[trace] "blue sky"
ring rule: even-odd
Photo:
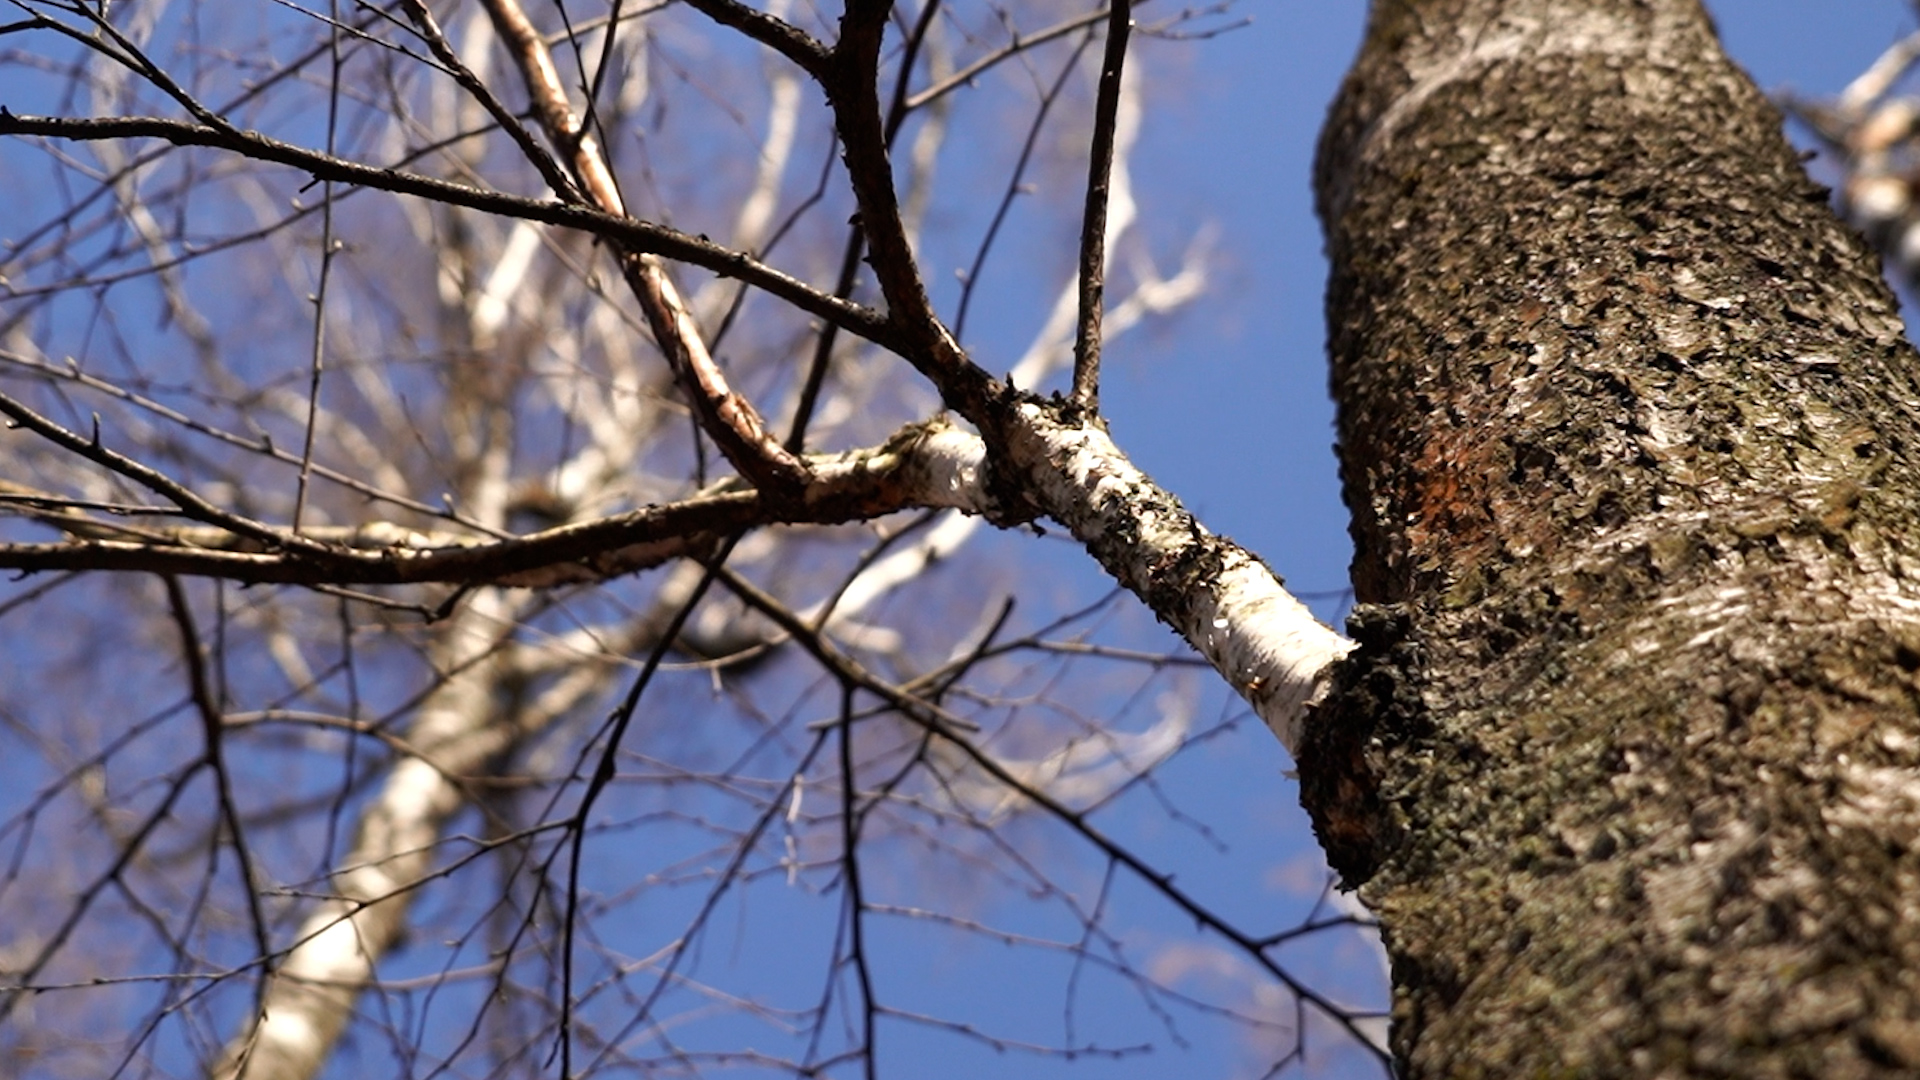
[[[1349,553],[1332,452],[1331,403],[1327,400],[1321,302],[1325,268],[1307,180],[1319,122],[1359,38],[1364,6],[1359,0],[1244,0],[1251,26],[1202,43],[1137,39],[1140,60],[1155,76],[1135,167],[1144,233],[1165,266],[1199,228],[1217,228],[1211,295],[1169,324],[1114,343],[1103,396],[1118,442],[1210,524],[1260,553],[1299,590],[1326,596],[1315,605],[1325,618],[1337,617]],[[1145,793],[1100,819],[1130,846],[1180,874],[1181,886],[1251,930],[1277,930],[1303,914],[1323,873],[1281,753],[1257,723],[1247,723],[1174,759],[1160,777],[1182,811],[1212,825],[1225,847],[1203,844]],[[1833,93],[1914,23],[1902,0],[1725,0],[1715,5],[1731,51],[1768,88]],[[892,1004],[947,1012],[1040,1040],[1056,1037],[1068,970],[1044,957],[1010,961],[992,946],[891,925],[902,961],[879,972],[881,994]],[[920,1078],[1055,1075],[1054,1064],[891,1023],[882,1033],[883,1074]],[[704,965],[790,966],[796,978],[815,980],[823,942],[800,934],[774,901],[755,898],[723,913],[746,930],[702,955]],[[1259,1075],[1261,1050],[1193,1020],[1191,1051],[1084,1064],[1075,1076]],[[1195,987],[1215,990],[1227,979],[1205,967],[1220,957],[1191,944],[1193,927],[1123,882],[1112,901],[1140,929],[1133,956],[1189,963]],[[1083,1036],[1118,1045],[1154,1035],[1126,993],[1092,983],[1078,1003]],[[1316,985],[1379,991],[1377,961],[1349,941],[1288,956],[1315,973]],[[1023,535],[988,541],[1024,566],[1072,566],[1073,584],[1091,597],[1105,587],[1092,563],[1063,543],[1042,551]],[[1201,725],[1239,711],[1212,677],[1195,676]],[[377,1046],[336,1063],[335,1076],[384,1065]]]

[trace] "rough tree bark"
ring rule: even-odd
[[[1328,302],[1346,498],[1354,512],[1357,650],[1305,731],[1304,794],[1333,860],[1381,917],[1396,981],[1394,1047],[1409,1077],[1911,1077],[1920,1061],[1920,475],[1920,366],[1872,255],[1832,214],[1782,135],[1780,115],[1721,51],[1697,0],[1405,0],[1375,5],[1363,48],[1326,126],[1316,182],[1334,264]]]

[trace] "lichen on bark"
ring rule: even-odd
[[[1772,107],[1722,54],[1694,0],[1438,0],[1378,5],[1365,46],[1329,120],[1316,179],[1334,267],[1327,302],[1344,480],[1356,545],[1359,650],[1310,727],[1302,792],[1339,866],[1380,914],[1396,973],[1395,1045],[1411,1076],[1901,1076],[1920,1067],[1920,604],[1920,368],[1874,260],[1805,175]]]

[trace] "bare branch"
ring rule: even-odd
[[[300,148],[251,131],[227,130],[155,118],[133,117],[82,119],[15,115],[0,106],[0,135],[39,135],[62,139],[157,138],[179,145],[208,146],[299,169],[315,177],[424,198],[435,202],[579,230],[618,243],[630,250],[685,262],[755,286],[805,311],[897,352],[906,342],[879,313],[820,291],[741,252],[644,221],[588,207],[493,192],[404,171],[365,165]]]
[[[1016,198],[1025,187],[1024,178],[1052,107],[1063,93],[1091,40],[1090,35],[1082,39],[1062,64],[1057,74],[1042,92],[1019,153],[989,224],[966,271],[960,298],[955,310],[954,331],[956,337],[964,333],[971,302],[989,256]]]
[[[401,7],[435,57],[461,87],[473,97],[511,138],[561,201],[580,202],[584,199],[579,189],[556,161],[484,82],[478,78],[448,41],[437,21],[421,0],[401,0]]]
[[[0,358],[20,432],[0,443],[0,574],[50,572],[0,598],[22,663],[82,674],[52,694],[24,681],[0,702],[0,735],[40,754],[26,797],[1,801],[0,904],[22,929],[0,947],[0,1009],[34,1002],[14,1056],[66,1039],[58,1068],[80,1075],[166,1071],[195,1046],[217,1080],[310,1080],[389,1049],[402,1070],[514,1075],[741,1067],[808,1076],[872,1074],[889,1024],[931,1024],[976,1043],[1067,1059],[1144,1050],[1086,1036],[1075,1011],[1117,985],[1177,1044],[1176,1012],[1302,1046],[1301,1009],[1365,1025],[1326,993],[1303,1005],[1276,949],[1339,921],[1309,915],[1299,931],[1241,933],[1123,839],[1135,810],[1220,847],[1162,763],[1246,725],[1237,702],[1199,726],[1202,666],[1218,671],[1286,741],[1346,642],[1306,614],[1255,556],[1209,533],[1108,441],[1096,410],[1100,351],[1153,314],[1187,303],[1206,281],[1201,241],[1163,276],[1135,224],[1127,159],[1140,116],[1139,64],[1123,65],[1129,0],[1025,36],[992,0],[851,0],[845,13],[773,0],[619,0],[592,19],[515,0],[384,0],[290,9],[292,24],[186,18],[177,4],[67,8],[29,4],[68,25],[16,24],[9,61],[35,80],[15,103],[101,119],[0,115],[6,166],[26,165],[24,243],[2,251]],[[1116,24],[1089,111],[1099,132],[1085,194],[1035,202],[1046,222],[1093,238],[1032,300],[1040,335],[1004,380],[966,355],[948,290],[921,265],[999,195],[944,172],[956,149],[1005,161],[1032,135],[1015,181],[1078,169],[1079,147],[1003,122],[996,64],[1066,60],[1050,117],[1064,117],[1103,22]],[[971,1009],[937,1016],[899,1008],[882,975],[912,961],[891,922],[992,937],[991,922],[958,914],[987,888],[1012,888],[1066,934],[1007,929],[1004,943],[1068,964],[1064,1038],[1011,1031]],[[796,1004],[762,994],[764,971],[694,965],[723,933],[721,899],[809,912],[827,932],[818,997]],[[980,532],[1046,516],[1203,655],[1161,639],[1128,599],[1083,604],[1086,580],[1034,582],[998,557],[1022,539]],[[1146,962],[1118,894],[1130,873],[1169,900],[1147,917],[1221,930],[1222,941],[1169,942]],[[775,1031],[786,1047],[689,1049],[686,1023],[716,1009]],[[93,599],[126,587],[107,574],[61,590],[82,568],[166,575],[158,609],[136,623]],[[682,922],[609,925],[671,888],[695,894]],[[1227,958],[1233,980],[1193,994],[1173,949]],[[119,1038],[49,991],[130,1019]],[[66,814],[88,816],[76,854],[52,839]],[[53,664],[92,633],[109,662]],[[949,94],[992,73],[992,110]],[[271,586],[194,592],[175,575]],[[1074,398],[1041,399],[1072,363]],[[716,444],[733,471],[707,482]]]
[[[988,53],[950,75],[909,96],[906,100],[908,109],[918,109],[969,83],[989,69],[1021,53],[1078,30],[1111,18],[1110,9],[1102,8],[1068,18],[1029,35],[1016,34],[1008,45]]]
[[[838,328],[828,323],[817,336],[814,350],[787,435],[787,446],[797,452],[805,445],[806,435],[827,376],[838,337]],[[942,0],[924,0],[923,11],[908,37],[895,78],[895,87],[885,124],[885,139],[889,152],[909,110],[904,102],[915,64],[933,31]],[[915,182],[919,182],[922,203],[926,192],[925,180],[942,138],[943,125],[937,112],[935,121],[925,124],[915,142],[915,165],[909,185],[908,208],[903,221],[910,238],[913,231]],[[856,219],[846,234],[834,295],[848,298],[857,283],[866,240]],[[934,52],[936,66],[943,62],[938,49]]]
[[[1026,783],[965,735],[965,722],[936,703],[908,693],[878,677],[799,622],[783,605],[734,571],[718,565],[712,570],[727,588],[788,631],[823,666],[840,679],[877,696],[925,728],[934,737],[955,748],[972,763],[1008,789],[1036,805],[1086,839],[1204,927],[1226,938],[1297,996],[1346,1029],[1384,1062],[1388,1057],[1357,1025],[1352,1013],[1302,983],[1266,954],[1260,940],[1243,932],[1184,892],[1168,875],[1159,872],[1093,826],[1085,813],[1067,807],[1045,790]]]
[[[1131,0],[1113,0],[1106,44],[1098,85],[1079,258],[1079,309],[1071,399],[1079,407],[1097,411],[1102,322],[1104,314],[1105,256],[1108,198],[1127,42],[1131,29]]]
[[[0,362],[13,365],[49,379],[72,383],[121,401],[218,442],[283,463],[305,468],[301,456],[282,449],[266,438],[248,438],[204,422],[113,382],[90,374],[74,365],[57,365],[40,358],[0,349]],[[312,473],[375,501],[433,517],[446,519],[488,535],[507,536],[504,532],[490,529],[466,516],[407,497],[398,491],[384,489],[334,469],[313,462],[310,468]]]
[[[823,81],[830,55],[827,49],[809,35],[781,19],[756,10],[734,0],[685,0],[689,4],[717,23],[739,30],[748,37],[778,52],[817,80]]]
[[[353,1002],[407,926],[408,911],[422,881],[433,875],[438,838],[445,821],[466,804],[466,779],[483,774],[525,732],[498,712],[492,666],[501,645],[502,627],[512,625],[500,593],[484,589],[439,635],[432,653],[437,667],[450,674],[422,701],[419,716],[408,735],[416,754],[397,760],[361,821],[350,855],[332,879],[332,895],[306,916],[267,993],[265,1003],[228,1047],[214,1075],[217,1080],[309,1077],[318,1073],[350,1015]]]
[[[1213,536],[1173,497],[1133,465],[1097,423],[1074,423],[1063,418],[1061,406],[1026,402],[1015,407],[1002,437],[1008,468],[1022,475],[1025,489],[1047,515],[1067,526],[1101,565],[1186,640],[1251,704],[1291,753],[1298,745],[1307,706],[1325,692],[1331,666],[1353,648],[1353,643],[1315,619],[1257,556],[1224,538]]]
[[[865,1080],[878,1080],[876,1017],[882,1008],[875,996],[866,936],[868,902],[861,879],[860,836],[865,819],[853,749],[855,684],[843,679],[840,718],[836,731],[841,778],[840,813],[842,830],[841,859],[846,890],[848,957],[854,968],[860,994],[862,1054]]]
[[[623,274],[640,303],[654,336],[703,421],[703,426],[737,470],[775,498],[788,498],[807,483],[806,465],[772,435],[751,402],[733,390],[706,346],[697,324],[656,256],[645,252],[623,252],[620,261]],[[576,117],[544,41],[516,0],[484,0],[484,5],[522,73],[547,136],[565,154],[587,197],[604,211],[617,217],[627,216],[619,189],[596,139]]]
[[[253,856],[234,794],[234,784],[225,756],[222,710],[214,695],[199,634],[186,594],[176,577],[169,575],[163,576],[170,611],[178,632],[192,700],[200,719],[205,748],[202,759],[213,776],[222,825],[231,834],[238,872],[246,896],[250,926],[257,955],[264,958],[272,955],[267,917],[260,903]]]
[[[189,488],[154,469],[103,445],[97,427],[90,438],[74,433],[35,412],[11,397],[0,393],[0,412],[12,420],[11,426],[26,429],[87,460],[92,461],[173,501],[187,516],[266,545],[272,550],[283,550],[324,559],[334,554],[330,548],[213,505]]]
[[[319,424],[321,389],[326,368],[328,295],[337,248],[334,227],[335,198],[332,181],[323,181],[321,200],[322,227],[317,282],[313,294],[314,315],[311,342],[308,388],[303,428],[300,466],[291,521],[292,532],[298,533],[302,530],[312,476],[315,440]],[[339,29],[330,26],[331,59],[326,132],[326,154],[334,156],[337,145],[342,58],[339,48]]]
[[[323,543],[317,530],[300,537],[208,507],[194,517],[219,527],[209,532],[150,530],[141,541],[82,539],[64,543],[0,545],[0,567],[24,571],[87,569],[142,570],[266,583],[345,584],[456,583],[538,587],[600,580],[652,566],[708,546],[713,536],[774,523],[830,524],[865,520],[906,509],[949,506],[980,513],[992,505],[982,486],[984,450],[977,439],[938,421],[908,427],[878,449],[809,458],[810,483],[788,501],[727,485],[693,498],[512,539],[455,544],[377,522],[335,534],[337,543]],[[126,526],[90,518],[84,528],[95,534],[127,531]],[[250,551],[233,540],[237,535],[268,550]],[[83,525],[64,517],[59,526],[79,532]],[[155,473],[162,491],[179,486]],[[168,535],[175,547],[154,542]],[[11,401],[0,396],[0,411]]]
[[[831,77],[824,82],[845,152],[845,161],[860,210],[860,220],[874,270],[889,306],[889,321],[908,347],[900,354],[935,384],[948,406],[978,424],[988,406],[1003,390],[1001,384],[972,362],[932,308],[903,221],[893,179],[884,119],[878,97],[879,54],[891,4],[885,0],[852,0],[843,19],[841,38],[834,51]]]

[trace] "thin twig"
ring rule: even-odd
[[[471,95],[514,141],[557,197],[568,202],[581,202],[581,195],[573,181],[520,120],[464,62],[448,40],[437,21],[421,0],[401,0],[402,9],[434,56],[459,85]]]
[[[886,144],[891,151],[900,128],[911,110],[908,104],[908,87],[912,72],[935,19],[941,8],[941,0],[926,0],[905,42],[885,122]]]
[[[311,481],[322,381],[325,368],[327,296],[335,252],[333,181],[322,181],[321,204],[322,223],[320,260],[312,302],[314,307],[307,406],[295,500],[290,527],[295,534],[301,531]],[[342,59],[339,46],[338,0],[332,0],[329,34],[331,57],[325,153],[336,157]],[[418,6],[418,0],[403,0],[410,8]]]
[[[616,764],[622,743],[644,693],[684,627],[743,534],[734,533],[714,553],[710,567],[677,610],[653,646],[623,700],[608,721],[597,762],[570,822],[571,843],[569,852],[562,932],[559,1034],[561,1077],[577,1076],[572,1066],[573,956],[580,887],[581,861],[591,813],[600,795],[617,775]]]
[[[119,881],[141,853],[154,832],[173,818],[173,805],[186,790],[197,770],[189,769],[171,779],[154,808],[123,842],[111,866],[72,894],[73,899],[59,925],[47,934],[33,958],[10,973],[8,991],[0,994],[0,1022],[6,1021],[17,1006],[29,1000],[30,995],[18,990],[32,985],[42,971],[56,957],[108,885]]]
[[[830,295],[738,251],[649,222],[588,207],[495,192],[400,170],[366,165],[299,147],[254,132],[144,117],[93,119],[16,115],[0,106],[0,135],[35,135],[82,141],[115,138],[157,138],[179,145],[207,146],[298,169],[322,180],[331,180],[403,194],[507,217],[578,229],[636,251],[682,261],[758,287],[806,313],[829,321],[895,352],[905,348],[905,340],[880,313]]]
[[[25,235],[9,240],[11,251],[22,252],[32,249],[50,232],[67,230],[80,212],[111,191],[125,178],[137,174],[171,149],[164,147],[147,151],[111,173],[96,187],[67,208],[66,213],[57,216]],[[250,82],[242,92],[222,103],[215,111],[221,115],[233,115],[246,105],[286,81],[302,75],[306,66],[329,52],[329,46],[323,43],[275,68],[256,81]],[[372,41],[363,30],[383,17],[380,10],[363,13],[359,22],[346,27],[350,34]],[[37,18],[31,22],[31,28],[42,28],[45,18]]]
[[[162,574],[170,611],[179,633],[191,700],[200,719],[205,747],[201,760],[213,775],[219,811],[235,855],[242,890],[245,896],[256,953],[265,973],[270,973],[273,952],[266,913],[261,905],[252,857],[233,791],[232,777],[226,762],[224,750],[224,717],[208,678],[204,653],[188,599],[177,577]],[[263,980],[257,984],[257,1009],[264,1009],[267,982]]]
[[[1101,22],[1109,17],[1110,9],[1103,8],[1071,17],[1030,35],[1015,34],[1010,43],[981,57],[945,78],[907,97],[906,105],[909,110],[915,110],[969,83],[987,70],[1021,53],[1085,27]]]
[[[1358,1016],[1306,985],[1263,951],[1261,941],[1243,932],[1181,889],[1169,874],[1159,872],[1094,826],[1085,813],[1066,807],[1041,788],[1022,782],[993,757],[964,736],[950,711],[923,698],[908,694],[877,676],[808,628],[776,599],[733,571],[717,566],[718,579],[746,604],[783,628],[831,674],[842,681],[851,681],[896,707],[900,712],[960,751],[974,765],[1008,789],[1039,807],[1132,873],[1201,926],[1227,939],[1301,1000],[1327,1016],[1390,1068],[1390,1057],[1357,1026]]]
[[[836,728],[841,776],[842,867],[846,889],[846,908],[849,925],[848,955],[854,967],[861,996],[864,1073],[866,1080],[877,1080],[876,1018],[879,1006],[875,998],[865,935],[866,904],[860,875],[859,846],[863,814],[859,806],[857,778],[852,745],[855,684],[843,680],[841,702],[841,722]]]
[[[815,733],[786,781],[767,803],[766,807],[736,845],[732,857],[717,875],[716,884],[706,897],[685,930],[676,940],[666,963],[650,992],[632,1012],[632,1018],[611,1038],[605,1040],[605,1048],[582,1074],[594,1074],[612,1049],[622,1044],[631,1033],[650,1020],[654,1008],[672,982],[677,969],[712,916],[720,901],[739,879],[741,869],[774,819],[779,816],[790,795],[826,743],[829,733],[822,731]]]
[[[323,557],[333,554],[332,549],[216,506],[185,486],[153,468],[103,446],[95,417],[95,429],[90,439],[60,426],[9,396],[0,393],[0,413],[12,420],[12,426],[25,428],[74,453],[173,501],[184,515],[266,545],[269,549],[293,551]]]
[[[20,367],[51,379],[74,383],[126,403],[210,439],[287,464],[300,464],[299,456],[281,448],[265,437],[248,438],[204,422],[144,395],[135,393],[118,384],[89,374],[74,364],[58,365],[0,348],[0,362]],[[511,534],[487,526],[450,510],[387,491],[354,477],[315,462],[311,467],[312,473],[364,496],[371,501],[398,507],[431,517],[452,521],[480,533],[505,538]]]
[[[957,337],[963,334],[975,289],[987,259],[1018,194],[1047,118],[1091,41],[1090,35],[1080,41],[1042,96],[1004,191],[963,281],[954,319],[954,333]]]

